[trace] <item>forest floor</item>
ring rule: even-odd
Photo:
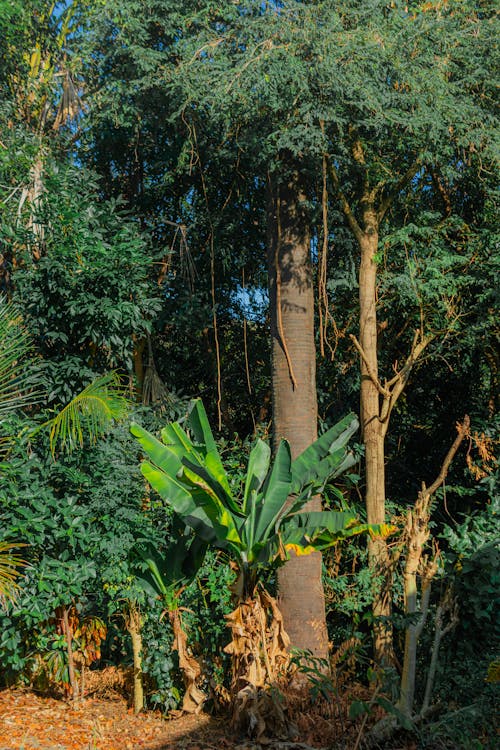
[[[207,714],[195,715],[183,715],[177,718],[165,718],[159,713],[150,711],[135,717],[124,698],[87,698],[81,703],[76,705],[60,699],[42,697],[31,691],[11,689],[0,691],[0,750],[136,750],[255,750],[261,746],[231,735],[227,719],[215,719]],[[284,748],[321,748],[329,745],[334,727],[334,721],[304,713],[299,721],[300,731],[296,742],[277,743]]]
[[[15,690],[0,691],[0,750],[133,750],[228,750],[236,744],[226,740],[223,724],[206,715],[186,715],[176,719],[167,720],[157,713],[151,711],[135,717],[124,699],[85,699],[80,705],[72,705],[66,701],[42,697],[30,692]]]
[[[227,720],[213,718],[207,715],[184,715],[177,718],[166,718],[153,711],[135,716],[123,698],[87,698],[77,706],[60,699],[42,697],[30,691],[12,689],[0,691],[0,750],[237,750],[256,750],[262,746],[233,736],[229,730]],[[303,712],[298,721],[299,735],[296,742],[273,743],[273,747],[294,749],[332,747],[337,721]],[[342,736],[347,742],[344,747],[355,747],[357,732],[354,725]]]

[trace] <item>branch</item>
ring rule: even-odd
[[[426,491],[430,496],[434,494],[439,487],[444,481],[451,463],[460,445],[469,432],[470,424],[470,419],[469,415],[465,415],[462,423],[457,425],[458,434],[454,442],[448,452],[444,460],[439,473],[435,480]]]
[[[384,388],[389,394],[385,396],[381,411],[381,422],[385,424],[384,434],[387,432],[390,415],[399,398],[403,392],[409,378],[412,368],[424,350],[435,336],[431,335],[425,336],[419,329],[415,333],[410,352],[404,365],[391,380],[385,382]]]
[[[414,177],[421,165],[420,158],[419,156],[401,178],[391,192],[381,201],[377,216],[379,223],[381,222],[389,208],[390,208],[399,194]]]
[[[204,51],[211,48],[215,48],[225,41],[226,37],[222,37],[215,39],[211,40],[203,45],[196,51],[191,59],[188,63],[189,66],[198,59],[199,59]]]
[[[427,166],[431,175],[433,183],[441,198],[443,202],[444,206],[445,217],[447,218],[451,215],[452,211],[452,205],[448,186],[444,185],[444,178],[439,174],[437,170],[432,167]]]
[[[364,235],[364,234],[354,215],[347,199],[340,186],[340,182],[337,171],[332,163],[331,158],[326,154],[326,160],[330,176],[341,203],[342,209],[350,228],[359,243]]]
[[[403,378],[406,385],[409,374],[413,366],[424,350],[433,339],[433,335],[424,336],[418,328],[415,333],[410,352],[403,367],[397,372],[393,378],[385,383],[385,387],[389,388],[395,385]]]
[[[357,339],[352,333],[349,336],[360,355],[365,365],[368,374],[373,383],[376,387],[380,394],[386,397],[390,399],[391,393],[388,389],[383,386],[373,371],[364,351],[361,345]]]

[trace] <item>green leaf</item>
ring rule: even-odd
[[[234,514],[244,517],[238,506],[231,496],[226,491],[224,487],[220,484],[207,467],[203,466],[192,453],[182,458],[182,465],[184,469],[184,473],[189,479],[189,480],[197,485],[202,486],[213,494],[214,498]]]
[[[50,420],[44,423],[41,427],[51,427],[49,436],[51,452],[55,453],[58,447],[69,452],[79,446],[83,446],[85,435],[92,444],[106,432],[113,421],[122,421],[129,413],[129,403],[125,394],[125,390],[117,373],[111,372],[94,380],[67,404]]]
[[[281,440],[270,471],[267,476],[259,499],[255,529],[255,539],[263,543],[273,531],[277,521],[282,513],[290,492],[291,478],[291,453],[289,443],[285,440]]]
[[[181,459],[185,454],[191,452],[196,453],[193,445],[186,433],[177,422],[167,424],[161,431],[161,437],[164,444]]]
[[[0,419],[20,407],[35,403],[39,400],[40,392],[33,392],[34,379],[27,362],[27,358],[31,351],[31,345],[28,334],[24,328],[19,310],[2,295],[0,295]]]
[[[252,493],[257,492],[261,487],[266,477],[269,467],[271,452],[270,447],[263,441],[259,439],[250,454],[246,478],[242,510],[246,513],[248,499]]]
[[[172,476],[176,475],[181,467],[181,462],[172,450],[166,446],[138,424],[132,423],[130,426],[130,431],[138,440],[146,453],[153,463],[155,465]]]
[[[147,462],[142,462],[141,467],[142,473],[146,479],[162,498],[168,502],[176,513],[183,519],[196,510],[198,506],[193,499],[192,494],[187,488],[182,485],[180,481],[172,477],[160,469]]]
[[[369,713],[370,709],[369,705],[363,701],[353,701],[349,708],[349,719],[353,720],[364,714]]]
[[[291,492],[298,495],[306,485],[319,481],[324,482],[329,478],[340,473],[345,469],[341,467],[346,452],[344,449],[349,440],[359,427],[359,423],[354,414],[349,414],[326,432],[300,454],[292,463],[292,485]],[[346,468],[353,465],[354,461],[346,464]]]
[[[199,449],[205,457],[205,463],[208,469],[223,488],[228,496],[231,497],[231,490],[210,426],[203,403],[200,399],[196,399],[193,404],[187,423]]]
[[[283,546],[287,549],[293,549],[300,554],[301,549],[303,554],[315,550],[325,550],[334,545],[341,540],[364,533],[372,532],[375,527],[359,523],[355,515],[347,511],[316,511],[318,512],[297,513],[286,517],[280,525],[279,532],[281,536]]]
[[[217,488],[217,484],[213,478],[203,468],[191,463],[187,458],[183,458],[182,463],[184,476],[193,484],[198,487],[206,494],[207,498],[206,508],[211,510],[210,515],[213,521],[217,523],[226,530],[226,536],[227,540],[232,542],[241,543],[236,524],[232,514],[232,508],[226,506],[217,491],[212,486],[213,483]]]

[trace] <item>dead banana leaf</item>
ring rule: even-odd
[[[183,712],[198,714],[202,709],[207,696],[196,684],[202,673],[201,665],[196,658],[189,653],[187,645],[187,636],[182,626],[181,613],[177,610],[173,610],[169,615],[173,630],[174,636],[173,649],[177,650],[179,659],[179,667],[183,676],[185,687],[185,692],[182,707]]]
[[[231,692],[234,697],[233,702],[232,725],[260,743],[266,743],[273,737],[290,738],[291,727],[278,692],[279,685],[283,683],[289,667],[289,638],[284,629],[282,616],[275,599],[261,586],[255,589],[253,596],[239,603],[235,610],[226,617],[232,636],[231,643],[223,650],[232,656],[232,673]]]

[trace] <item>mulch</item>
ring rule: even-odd
[[[236,744],[227,739],[221,723],[204,714],[199,716],[186,715],[176,719],[166,719],[158,713],[150,712],[135,716],[128,707],[125,699],[86,699],[77,706],[64,701],[39,696],[31,692],[16,690],[5,690],[0,692],[0,750],[132,750],[136,748],[144,750],[227,750]]]

